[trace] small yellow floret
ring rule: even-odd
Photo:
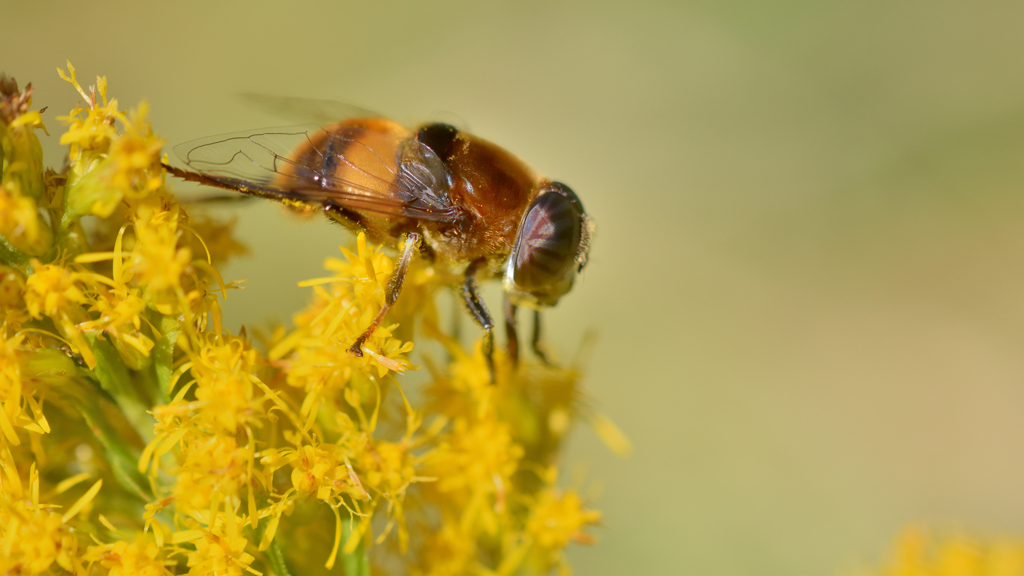
[[[141,535],[131,542],[125,541],[118,541],[110,544],[90,546],[84,556],[87,561],[98,564],[109,571],[107,576],[168,576],[172,574],[171,567],[175,566],[176,562],[165,558],[160,546],[147,540],[145,536]]]

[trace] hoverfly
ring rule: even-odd
[[[514,363],[519,359],[515,317],[518,306],[534,309],[533,349],[541,360],[548,362],[539,348],[539,308],[553,306],[572,287],[575,276],[586,264],[593,225],[575,192],[564,184],[538,177],[520,159],[492,143],[444,123],[428,123],[411,130],[394,121],[368,114],[337,121],[284,128],[255,130],[195,140],[173,148],[189,170],[165,166],[171,174],[187,180],[305,208],[314,207],[352,230],[365,231],[371,240],[399,247],[399,258],[380,313],[347,351],[362,357],[362,347],[399,296],[414,251],[463,273],[456,289],[472,318],[484,331],[483,347],[493,381],[494,322],[478,291],[478,279],[502,278],[509,355]]]

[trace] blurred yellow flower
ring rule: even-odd
[[[540,548],[559,551],[573,541],[588,543],[592,542],[592,538],[582,530],[589,525],[597,524],[601,517],[600,512],[585,509],[580,495],[574,491],[563,492],[550,487],[541,493],[534,504],[525,530],[532,541]]]
[[[50,247],[53,241],[51,230],[41,215],[38,205],[34,199],[21,194],[16,184],[12,183],[4,183],[0,188],[0,234],[14,247],[30,255],[38,256],[45,253]]]
[[[1024,576],[1024,540],[1003,538],[985,542],[961,535],[937,539],[922,527],[910,527],[898,538],[892,555],[878,570],[866,570],[861,574],[879,574],[887,576]]]

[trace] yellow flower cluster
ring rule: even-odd
[[[891,576],[1024,576],[1024,540],[1002,539],[986,543],[963,536],[949,538],[937,541],[926,531],[920,528],[908,528],[899,538],[891,558],[877,571],[866,571],[864,575],[875,574]]]
[[[70,161],[65,173],[44,172],[36,131],[42,117],[31,109],[31,87],[21,92],[12,80],[0,79],[0,489],[0,574],[170,574],[213,575],[326,573],[419,575],[568,573],[563,551],[571,542],[590,543],[587,529],[601,520],[576,490],[559,487],[557,465],[561,444],[574,418],[585,416],[613,446],[625,446],[614,427],[585,407],[576,367],[512,366],[499,353],[494,385],[479,345],[469,351],[440,329],[434,302],[447,285],[447,273],[414,261],[400,300],[357,357],[345,351],[380,310],[395,261],[360,235],[353,249],[326,261],[327,277],[303,283],[313,291],[309,306],[294,316],[294,329],[278,328],[256,345],[244,331],[235,335],[221,325],[221,308],[229,290],[215,266],[245,249],[231,237],[231,225],[191,217],[167,190],[160,156],[163,144],[147,122],[145,105],[123,114],[100,77],[94,88],[82,89],[70,64],[61,74],[85,100],[63,119]],[[411,356],[414,336],[438,344],[436,353],[417,356],[429,368],[424,383],[402,388],[403,374],[416,369]]]

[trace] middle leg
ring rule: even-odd
[[[491,384],[495,383],[495,368],[493,356],[493,333],[494,323],[484,302],[480,297],[475,275],[480,268],[486,265],[486,260],[481,259],[473,262],[467,267],[463,283],[461,287],[461,295],[469,313],[480,327],[484,330],[483,351],[487,362]]]

